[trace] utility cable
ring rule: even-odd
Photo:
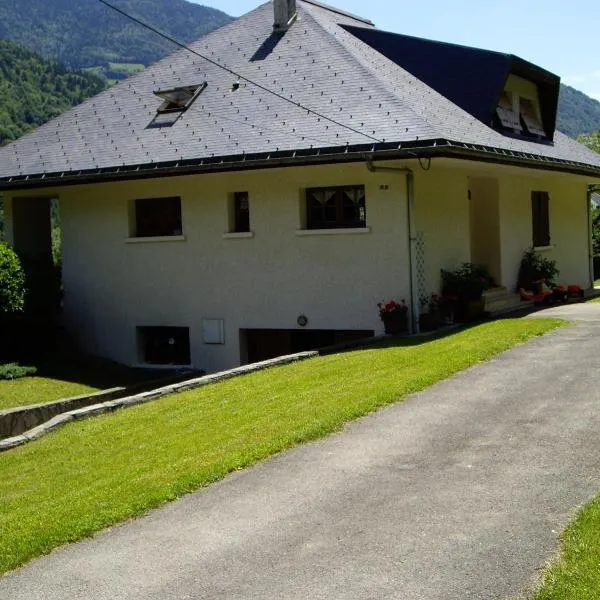
[[[336,125],[380,143],[384,141],[346,125],[290,99],[266,87],[207,57],[192,49],[187,45],[168,35],[117,7],[106,0],[97,0],[109,8],[178,46],[188,51],[215,66],[224,70],[242,80],[280,99],[309,113],[326,120]]]

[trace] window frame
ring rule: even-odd
[[[130,238],[136,239],[157,238],[170,238],[181,237],[183,233],[182,205],[180,196],[163,196],[157,197],[135,198],[132,203],[130,230]],[[167,217],[168,220],[165,223],[165,210],[161,211],[160,206],[162,203],[165,207],[168,203],[172,203],[173,214]],[[156,228],[157,222],[161,224]],[[154,208],[148,208],[153,206],[154,203]]]
[[[366,191],[364,183],[363,184],[347,185],[305,188],[305,204],[306,230],[360,229],[367,229],[366,208]],[[344,215],[348,208],[354,208],[345,202],[344,193],[348,191],[357,192],[362,192],[362,198],[356,205],[354,218],[349,219]],[[319,203],[315,194],[333,192],[334,204]],[[335,219],[328,219],[325,214],[333,209]],[[322,214],[320,219],[314,214],[319,210]]]
[[[250,203],[249,194],[246,190],[239,192],[234,192],[232,202],[232,226],[230,232],[233,233],[251,233],[250,222]],[[241,205],[246,204],[246,209]]]
[[[532,232],[532,247],[539,248],[547,247],[551,245],[550,227],[550,196],[548,192],[544,191],[531,191],[531,198]]]

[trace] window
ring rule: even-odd
[[[529,99],[521,97],[520,100],[520,115],[525,127],[526,131],[532,135],[543,137],[547,137],[542,125],[542,124],[532,101]]]
[[[199,85],[184,86],[170,89],[153,91],[155,95],[163,99],[163,103],[158,107],[156,115],[147,127],[149,128],[166,127],[172,126],[179,118],[183,113],[194,101],[197,97],[206,87],[207,83],[205,82]]]
[[[519,133],[522,129],[519,117],[515,112],[513,108],[512,94],[505,91],[502,94],[499,101],[497,109],[497,114],[501,124],[504,128],[513,130]]]
[[[134,202],[134,212],[132,237],[149,237],[178,236],[182,234],[181,202],[180,197],[166,197],[164,198],[154,198],[136,199]]]
[[[191,364],[190,350],[189,327],[149,326],[137,328],[140,352],[140,357],[143,363],[159,365],[187,365]]]
[[[235,192],[233,198],[233,232],[237,233],[250,232],[249,196],[247,192]]]
[[[306,190],[306,221],[308,229],[362,228],[366,228],[365,186],[345,186],[343,187],[314,188]]]
[[[504,89],[500,95],[496,109],[495,125],[498,129],[525,137],[539,139],[546,139],[547,135],[543,123],[540,100],[540,93],[537,83],[509,73]]]
[[[550,246],[549,206],[549,194],[546,192],[535,191],[531,193],[532,215],[532,243],[534,247]]]

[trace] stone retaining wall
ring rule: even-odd
[[[19,434],[12,433],[10,438],[0,439],[0,452],[16,447],[38,438],[72,420],[81,419],[125,407],[143,403],[177,392],[182,392],[237,376],[275,366],[303,360],[318,355],[319,351],[308,351],[239,367],[226,371],[187,380],[137,394],[116,398],[110,394],[123,394],[123,387],[86,396],[63,400],[43,405],[37,405],[4,411],[0,415],[0,420],[12,421],[20,429]],[[27,424],[36,423],[35,418],[45,418],[49,419],[25,430],[21,428]],[[76,402],[87,402],[83,407]],[[57,413],[62,408],[63,412]]]

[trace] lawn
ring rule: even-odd
[[[16,407],[57,400],[63,398],[91,393],[97,391],[101,388],[70,381],[66,381],[49,377],[28,376],[19,379],[11,380],[0,380],[0,410]]]
[[[39,403],[52,401],[115,387],[126,386],[165,376],[164,372],[142,369],[133,369],[109,361],[81,355],[75,357],[71,355],[55,360],[44,361],[36,366],[39,372],[35,375],[12,380],[0,380],[0,410]]]
[[[560,558],[545,571],[542,589],[531,600],[597,600],[600,594],[600,495],[594,500],[584,507],[562,535],[563,544]]]
[[[109,414],[68,425],[36,441],[0,454],[0,573],[16,567],[64,543],[85,537],[111,524],[135,516],[225,476],[229,472],[247,466],[284,449],[340,429],[347,422],[415,392],[506,349],[562,325],[560,320],[506,319],[475,326],[447,335],[382,343],[371,348],[313,358],[305,361],[261,371]]]

